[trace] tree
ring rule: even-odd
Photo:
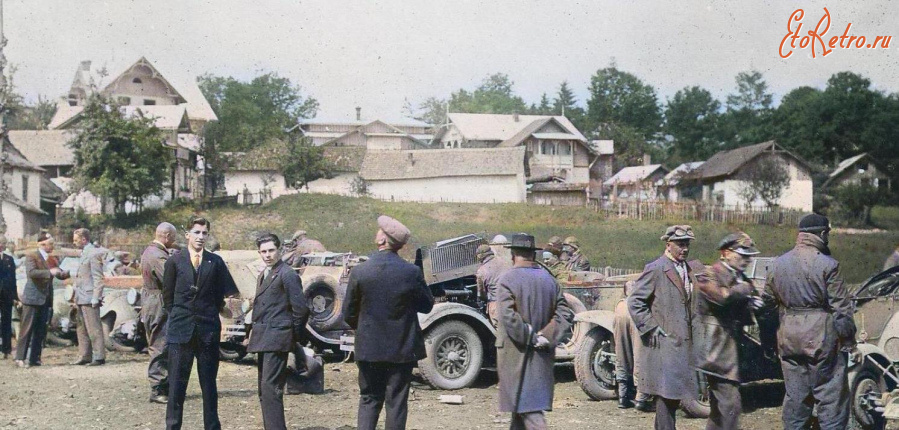
[[[744,183],[737,193],[747,206],[751,206],[756,199],[761,199],[769,208],[773,208],[777,203],[791,180],[787,169],[782,160],[769,156],[748,165],[741,170],[740,175]]]
[[[681,161],[690,161],[705,160],[710,157],[720,149],[720,142],[718,138],[718,129],[720,117],[720,104],[707,89],[696,86],[679,90],[667,104],[665,112],[665,131],[672,138],[671,145],[675,156]]]
[[[591,83],[589,89],[590,97],[587,103],[587,122],[591,131],[599,129],[605,124],[612,124],[631,128],[648,140],[660,130],[662,118],[655,90],[652,86],[644,83],[634,75],[629,73],[618,70],[613,63],[608,67],[598,70],[591,78]]]
[[[808,161],[820,163],[832,161],[832,152],[828,149],[824,138],[822,116],[823,100],[821,91],[812,87],[804,86],[795,89],[786,94],[773,114],[772,125],[775,139],[787,149]]]
[[[543,93],[540,101],[539,105],[532,105],[532,107],[529,112],[534,115],[554,115],[554,110],[546,93]]]
[[[239,81],[231,77],[223,77],[206,74],[199,78],[200,88],[218,117],[218,121],[208,123],[204,130],[204,139],[212,142],[211,148],[221,151],[246,151],[262,144],[273,138],[283,138],[286,129],[295,125],[299,119],[314,117],[318,108],[318,102],[313,98],[304,96],[300,87],[293,84],[289,79],[270,72],[256,77],[248,82]]]
[[[833,190],[836,205],[838,209],[838,216],[845,218],[849,221],[855,221],[865,225],[871,225],[871,209],[883,200],[883,194],[879,189],[868,183],[850,184],[842,185]]]
[[[768,87],[761,73],[757,71],[739,72],[736,78],[737,91],[727,97],[726,106],[727,110],[724,117],[725,135],[729,147],[733,148],[763,142],[771,139],[773,135],[771,126],[772,104],[773,95],[768,92]]]
[[[52,101],[39,95],[37,101],[33,104],[26,104],[20,96],[15,95],[12,107],[7,119],[8,128],[12,130],[45,130],[52,119],[57,109],[57,105]]]
[[[563,81],[560,85],[557,95],[553,102],[552,115],[561,115],[567,117],[580,131],[587,131],[586,117],[586,113],[583,108],[577,105],[577,100],[573,92],[569,87],[567,81]]]
[[[514,84],[506,74],[496,73],[485,78],[477,88],[473,91],[462,89],[452,93],[448,100],[432,97],[427,99],[416,108],[406,105],[407,116],[435,125],[444,124],[446,120],[446,112],[464,113],[521,114],[529,112],[529,108],[522,98],[514,94],[513,88]]]
[[[333,170],[333,166],[324,157],[324,148],[313,145],[309,139],[291,139],[287,144],[287,155],[282,162],[282,173],[288,186],[299,189],[305,186],[308,190],[308,183],[317,179],[330,176]]]
[[[173,162],[173,152],[164,145],[164,133],[154,125],[154,119],[147,117],[126,117],[120,107],[96,93],[90,97],[85,106],[75,135],[68,143],[74,154],[73,176],[77,187],[88,190],[100,197],[111,200],[116,216],[124,215],[126,201],[140,205],[146,197],[162,192],[168,182]]]

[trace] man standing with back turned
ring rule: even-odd
[[[73,232],[73,244],[82,251],[74,280],[75,294],[74,298],[78,314],[77,335],[78,339],[79,359],[70,364],[96,366],[105,364],[105,341],[102,324],[100,320],[100,309],[102,302],[104,285],[103,280],[103,267],[106,250],[95,246],[91,242],[90,230],[80,227]]]
[[[843,429],[847,427],[850,410],[850,397],[846,375],[848,354],[840,349],[854,350],[856,328],[853,318],[854,308],[840,274],[839,263],[831,256],[828,246],[830,226],[827,217],[811,213],[800,220],[798,237],[794,248],[776,259],[769,271],[763,298],[768,309],[779,309],[780,322],[777,337],[786,391],[783,406],[783,427],[788,430],[805,428],[812,414],[813,405],[817,404],[817,416],[821,430]]]
[[[149,357],[150,357],[147,373],[151,385],[150,402],[165,404],[168,400],[168,351],[166,345],[166,328],[167,316],[164,311],[162,295],[165,263],[169,256],[169,249],[174,247],[177,233],[175,226],[167,222],[163,222],[157,226],[153,242],[148,245],[141,255],[141,270],[143,281],[143,288],[141,292],[141,308],[140,319],[147,337]]]
[[[379,228],[375,236],[378,252],[352,270],[347,287],[345,315],[347,323],[356,330],[355,352],[359,375],[360,396],[357,422],[359,430],[374,430],[385,401],[387,405],[386,430],[405,430],[407,418],[407,404],[413,368],[418,360],[426,356],[424,342],[417,314],[430,312],[435,301],[420,268],[403,260],[397,253],[409,239],[412,233],[401,222],[382,214],[377,221]]]
[[[203,401],[204,429],[209,430],[220,430],[221,426],[217,412],[218,398],[216,380],[219,363],[219,345],[221,330],[219,313],[224,305],[224,298],[239,293],[225,262],[217,255],[203,250],[212,224],[203,217],[192,217],[189,222],[186,237],[188,244],[187,250],[176,252],[165,262],[163,301],[168,316],[167,337],[169,353],[169,398],[166,414],[166,429],[177,430],[182,427],[183,404],[195,356]]]

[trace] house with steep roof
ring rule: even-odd
[[[751,202],[745,201],[744,197],[754,174],[764,163],[773,162],[778,163],[786,169],[790,180],[783,190],[776,204],[783,208],[811,212],[813,208],[813,196],[812,169],[804,160],[784,149],[773,140],[726,151],[720,151],[696,169],[682,177],[682,181],[692,181],[702,186],[702,201],[716,205],[762,207],[766,204],[758,197]]]
[[[227,153],[222,154],[228,160],[223,172],[226,195],[239,195],[246,193],[258,196],[261,192],[273,198],[294,192],[288,188],[286,181],[282,173],[281,161],[287,156],[288,150],[287,146],[282,140],[273,139],[247,152]]]
[[[609,192],[609,200],[613,202],[621,200],[628,201],[639,201],[656,200],[662,197],[657,195],[656,184],[662,178],[670,171],[661,164],[643,164],[645,165],[624,167],[602,184]]]
[[[525,185],[525,147],[502,148],[470,148],[454,150],[383,150],[366,152],[358,174],[365,181],[370,195],[380,199],[392,201],[494,203],[515,202],[525,202],[527,197]]]
[[[889,176],[885,174],[885,171],[874,158],[867,153],[862,153],[846,159],[839,163],[835,169],[829,175],[821,187],[827,189],[834,189],[841,186],[850,184],[855,185],[870,185],[876,188],[885,187],[888,191],[892,185]]]
[[[389,121],[376,118],[366,120],[362,115],[361,108],[357,106],[355,120],[345,119],[330,119],[320,118],[299,120],[297,125],[288,130],[288,133],[309,139],[316,146],[330,146],[343,147],[347,146],[362,147],[375,150],[396,150],[427,149],[429,143],[433,136],[430,131],[431,125],[416,120]]]
[[[4,165],[3,178],[7,189],[0,189],[0,207],[6,226],[6,238],[11,239],[20,239],[29,238],[39,232],[45,218],[49,216],[49,213],[41,209],[41,194],[43,169],[31,162],[8,140],[4,140],[2,143],[6,158]]]
[[[657,191],[657,196],[670,202],[677,202],[684,199],[698,200],[701,196],[701,187],[690,181],[682,181],[683,177],[699,168],[704,163],[704,161],[682,163],[672,170],[656,183]]]

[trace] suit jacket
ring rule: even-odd
[[[41,255],[38,250],[26,255],[25,267],[26,266],[27,281],[20,299],[23,305],[38,306],[52,306],[53,290],[52,282],[54,278],[46,261]]]
[[[17,296],[16,273],[16,268],[14,259],[8,255],[0,253],[0,300],[9,301],[15,300]]]
[[[415,362],[426,356],[423,338],[417,314],[430,312],[434,302],[430,289],[425,282],[420,268],[405,261],[393,251],[379,251],[362,263],[352,269],[348,282],[344,314],[347,323],[356,330],[355,341],[355,353],[357,361],[405,363]]]
[[[643,272],[634,285],[634,289],[627,299],[629,311],[636,327],[642,337],[641,353],[636,358],[635,367],[641,369],[637,377],[637,385],[642,392],[661,396],[668,399],[696,399],[698,390],[692,353],[693,345],[691,305],[698,290],[695,275],[705,269],[697,260],[687,263],[687,272],[693,285],[692,294],[688,294],[687,290],[671,259],[663,255],[646,266]],[[659,347],[650,348],[647,342],[646,334],[658,326],[668,335],[661,338]]]
[[[218,342],[220,338],[221,328],[219,313],[223,306],[225,297],[238,294],[238,290],[228,269],[221,257],[209,252],[203,251],[199,270],[195,270],[190,260],[190,253],[186,250],[175,252],[165,263],[163,287],[163,302],[168,315],[167,330],[167,342],[171,344],[189,343],[196,331],[200,341],[205,343]]]
[[[563,296],[560,287],[549,271],[535,263],[534,267],[514,267],[505,272],[499,279],[497,291],[497,310],[499,322],[496,338],[500,412],[513,412],[520,379],[524,381],[518,413],[552,410],[554,380],[555,346],[569,327],[573,315]],[[553,347],[547,351],[533,351],[527,359],[526,373],[522,379],[522,371],[526,361],[525,353],[527,345],[534,343],[538,332],[542,332]]]
[[[92,299],[101,299],[103,295],[104,284],[103,283],[103,272],[104,260],[107,250],[103,248],[97,247],[92,244],[87,244],[82,251],[77,270],[74,275],[75,303],[78,305],[87,305],[91,304]]]
[[[263,278],[264,270],[258,277],[253,309],[252,326],[247,352],[269,352],[274,351],[291,352],[297,336],[303,332],[309,313],[305,298],[301,281],[296,272],[286,263],[278,261],[267,277]]]

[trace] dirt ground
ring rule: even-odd
[[[164,426],[165,406],[148,403],[149,388],[145,377],[147,356],[143,354],[110,353],[107,365],[100,367],[67,366],[77,353],[75,347],[45,349],[44,366],[27,369],[16,368],[12,359],[0,360],[0,429],[158,429]],[[485,370],[476,387],[452,392],[433,390],[416,382],[411,398],[408,429],[508,429],[508,417],[497,412],[495,374]],[[353,363],[328,363],[326,367],[326,394],[286,396],[285,403],[289,429],[354,429],[358,391],[356,383],[357,371]],[[571,368],[560,366],[557,370],[554,410],[547,415],[550,428],[565,429],[637,429],[652,428],[653,415],[632,410],[620,411],[612,401],[597,402],[588,400],[577,384]],[[262,429],[260,409],[256,395],[256,370],[252,360],[239,363],[222,362],[218,381],[220,416],[224,429]],[[744,387],[744,429],[781,428],[779,403],[783,396],[782,385],[772,383]],[[202,429],[201,397],[194,371],[185,408],[185,429]],[[700,429],[705,427],[705,420],[687,418],[681,415],[678,419],[679,429]],[[446,405],[437,401],[440,394],[464,395],[464,405]]]

